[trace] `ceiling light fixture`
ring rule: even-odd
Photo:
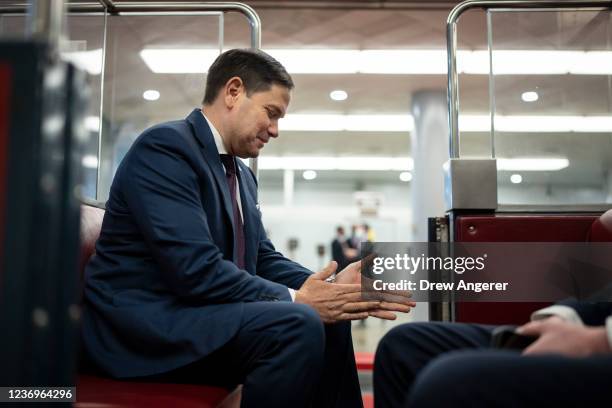
[[[513,184],[520,184],[522,181],[522,176],[519,174],[515,174],[511,175],[510,179]]]
[[[159,91],[155,90],[148,90],[143,93],[143,98],[148,101],[155,101],[159,99],[160,98],[160,94]]]
[[[408,182],[412,180],[413,176],[411,172],[407,172],[401,172],[399,175],[399,179],[403,182]]]
[[[566,158],[551,158],[534,157],[530,158],[514,158],[510,159],[506,158],[497,158],[497,169],[500,171],[558,171],[568,167],[570,161]]]
[[[312,170],[307,170],[303,172],[303,175],[302,175],[305,180],[314,180],[317,176],[317,175],[316,171]]]
[[[340,131],[379,132],[408,132],[414,129],[414,124],[412,116],[408,114],[352,115],[335,114],[290,114],[279,121],[279,129],[282,131]]]
[[[91,75],[100,75],[102,70],[102,49],[96,49],[92,50],[85,51],[63,52],[61,54],[62,58],[72,63],[79,68],[83,69]]]
[[[538,100],[539,98],[539,96],[537,92],[533,91],[529,91],[522,93],[521,98],[524,102],[534,102]]]
[[[298,170],[336,170],[359,171],[408,171],[413,169],[413,160],[409,157],[359,157],[355,156],[351,157],[313,156],[261,156],[258,160],[258,167],[262,170],[283,170],[287,169]]]
[[[100,128],[100,118],[97,116],[87,116],[85,119],[85,126],[88,131],[93,132],[98,132]]]
[[[414,118],[408,114],[383,114],[377,115],[337,114],[289,114],[279,121],[279,130],[284,131],[301,131],[305,132],[322,131],[387,132],[411,132],[414,128]],[[564,133],[570,132],[589,133],[601,133],[612,132],[612,116],[520,116],[495,116],[494,122],[496,132],[537,133],[549,133],[553,132]],[[467,114],[459,116],[459,128],[461,132],[489,132],[491,123],[489,115],[479,114]]]
[[[144,49],[139,52],[140,56],[152,72],[156,73],[173,74],[196,73],[205,73],[219,54],[219,49],[197,49]]]
[[[399,157],[355,156],[345,157],[323,156],[260,156],[258,163],[259,170],[330,170],[353,171],[398,171],[408,173],[400,176],[405,178],[412,177],[411,172],[414,168],[413,158],[407,156]],[[535,157],[527,158],[497,158],[497,165],[498,171],[559,171],[569,166],[569,160],[565,158]]]
[[[395,50],[381,49],[359,50],[351,49],[266,49],[265,51],[281,62],[291,74],[367,74],[442,75],[447,73],[447,52],[442,49],[416,50],[412,49]],[[493,73],[497,75],[561,75],[565,74],[584,75],[612,75],[612,51],[532,50],[493,50]],[[205,73],[219,54],[219,49],[185,48],[148,48],[140,51],[141,57],[153,73]],[[457,54],[457,73],[489,75],[489,52],[485,50],[468,51],[460,49]]]
[[[84,155],[82,159],[82,166],[86,168],[93,169],[97,169],[98,165],[98,160],[97,156],[93,155]]]
[[[348,93],[343,90],[335,90],[331,92],[330,93],[330,98],[335,101],[343,101],[347,99],[348,97]]]

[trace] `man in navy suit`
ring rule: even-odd
[[[242,406],[357,407],[362,405],[350,333],[350,321],[373,316],[393,320],[396,311],[408,312],[414,303],[406,301],[389,302],[361,300],[358,262],[339,272],[334,283],[327,280],[335,271],[335,263],[315,274],[277,252],[265,234],[257,204],[257,186],[254,174],[237,158],[257,157],[263,146],[278,135],[278,120],[287,112],[293,81],[280,63],[261,51],[231,50],[220,55],[209,70],[202,110],[196,109],[186,119],[154,126],[140,135],[122,161],[113,180],[96,253],[86,268],[83,340],[90,359],[102,371],[116,378],[148,378],[195,382],[232,387],[242,383]]]
[[[406,407],[455,407],[612,406],[612,394],[610,383],[612,376],[612,303],[566,301],[535,312],[532,316],[532,321],[518,328],[520,334],[538,337],[521,355],[518,351],[490,349],[493,326],[470,324],[434,322],[428,323],[410,323],[393,328],[381,341],[376,354],[374,374],[375,404],[377,408]]]

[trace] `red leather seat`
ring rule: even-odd
[[[191,408],[209,408],[216,407],[227,396],[228,392],[224,388],[196,385],[121,381],[89,375],[79,375],[77,382],[77,408],[103,407],[108,408],[160,408],[164,407]],[[95,243],[100,233],[104,211],[105,210],[87,205],[81,205],[81,251],[80,272],[82,277],[85,265],[95,250]]]
[[[600,216],[593,214],[523,214],[465,215],[457,217],[455,225],[456,229],[456,242],[607,242],[612,241],[612,209]],[[517,302],[513,303],[485,302],[457,302],[456,307],[456,321],[461,322],[492,324],[522,324],[529,319],[532,312],[549,304],[542,302]]]
[[[588,241],[593,242],[608,242],[612,241],[612,209],[606,212],[600,217],[594,221],[589,232],[589,236]]]

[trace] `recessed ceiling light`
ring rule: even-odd
[[[95,169],[98,167],[98,160],[97,156],[93,155],[87,155],[82,157],[82,166],[86,168]]]
[[[317,177],[317,173],[313,170],[307,170],[303,172],[303,178],[306,180],[312,180],[316,178]]]
[[[160,98],[160,94],[159,91],[155,90],[148,90],[143,93],[143,98],[146,100],[151,101],[155,101],[159,99]]]
[[[518,184],[522,182],[522,176],[519,174],[515,174],[511,175],[510,179],[513,184]]]
[[[539,98],[539,96],[537,92],[533,91],[530,91],[522,93],[521,98],[524,102],[534,102],[538,100]]]
[[[348,97],[348,93],[343,90],[335,90],[330,93],[330,98],[335,101],[343,101],[347,99]]]
[[[85,118],[85,126],[88,131],[94,132],[98,132],[100,127],[100,120],[98,116],[89,116]]]
[[[408,182],[412,180],[413,176],[412,177],[412,173],[408,172],[401,172],[399,175],[399,179],[404,182]]]

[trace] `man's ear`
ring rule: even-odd
[[[244,83],[240,77],[235,76],[229,79],[226,83],[224,89],[224,99],[225,103],[228,108],[233,108],[238,100],[245,92]]]

